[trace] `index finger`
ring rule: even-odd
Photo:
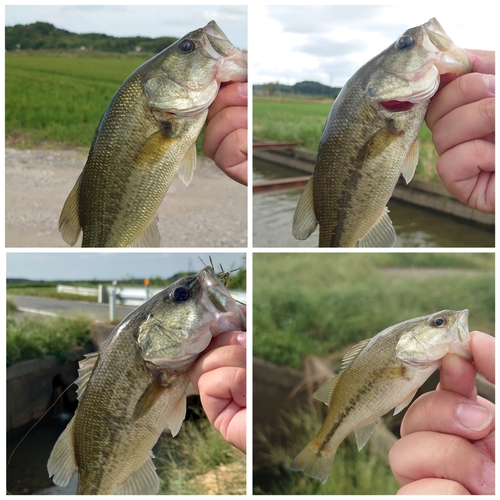
[[[495,383],[495,338],[492,336],[482,332],[474,331],[471,334],[471,349],[475,366],[478,371],[491,383]]]
[[[472,66],[472,71],[487,74],[495,74],[495,53],[492,51],[476,50],[468,49],[464,49],[471,62]]]
[[[224,108],[234,106],[240,106],[242,107],[247,106],[248,100],[248,84],[245,82],[230,82],[222,85],[214,101],[209,108],[208,120],[210,120]]]

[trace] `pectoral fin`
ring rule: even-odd
[[[53,448],[48,461],[47,466],[49,477],[54,476],[53,479],[54,483],[60,486],[66,486],[72,478],[78,467],[76,462],[74,446],[74,426],[75,418],[73,417],[62,434],[61,434]]]
[[[395,247],[397,236],[388,213],[390,212],[386,206],[381,215],[374,225],[358,242],[356,246],[361,248],[382,247]]]
[[[379,418],[377,420],[355,431],[356,440],[358,451],[362,449],[367,442],[371,436],[375,427],[379,422]]]
[[[145,391],[139,399],[134,410],[133,417],[132,416],[133,421],[139,420],[142,417],[147,414],[152,407],[158,400],[165,390],[168,389],[166,385],[162,384],[160,377],[156,377],[152,382],[146,389]]]
[[[299,240],[305,240],[316,230],[318,223],[314,209],[313,186],[313,176],[311,176],[300,198],[295,211],[293,220],[292,233],[295,238]]]
[[[65,242],[72,246],[74,246],[77,241],[82,229],[80,224],[79,213],[79,202],[80,188],[82,180],[83,172],[78,178],[74,186],[64,204],[59,220],[59,230]]]
[[[396,415],[409,405],[415,395],[417,391],[418,390],[416,390],[412,392],[407,399],[406,399],[401,403],[397,406],[395,407],[393,415]]]
[[[411,181],[413,177],[418,163],[419,155],[419,142],[417,137],[411,146],[402,166],[402,174],[407,184]]]
[[[167,425],[171,432],[172,436],[176,436],[180,429],[185,418],[186,412],[186,398],[185,393],[179,400],[169,415]]]
[[[139,469],[132,474],[117,490],[116,494],[121,495],[155,495],[158,493],[160,485],[158,476],[155,471],[156,470],[152,460],[154,454],[150,453],[150,454]]]
[[[360,149],[357,156],[356,161],[362,163],[362,164],[367,162],[374,158],[378,157],[382,152],[386,150],[395,139],[401,135],[401,133],[395,130],[393,121],[389,120],[386,126],[377,131]]]
[[[197,157],[196,150],[196,144],[192,144],[194,145],[189,149],[181,163],[178,172],[178,176],[183,182],[186,186],[190,183],[193,177],[196,166]]]

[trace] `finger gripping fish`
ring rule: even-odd
[[[343,87],[333,105],[321,136],[315,169],[299,201],[294,215],[292,233],[299,240],[307,239],[320,226],[319,247],[393,247],[396,242],[396,235],[386,207],[401,173],[408,184],[413,177],[418,161],[418,136],[431,98],[438,89],[441,74],[450,73],[461,75],[471,71],[471,64],[465,53],[452,42],[434,17],[423,25],[407,30],[396,42],[357,71]]]
[[[213,337],[225,331],[245,330],[245,319],[241,309],[215,274],[211,267],[207,267],[196,275],[183,278],[155,296],[132,312],[116,327],[99,352],[88,355],[80,364],[79,376],[76,382],[79,404],[75,415],[57,441],[51,453],[47,466],[49,474],[57,485],[66,486],[78,470],[78,494],[157,494],[159,482],[152,459],[151,451],[162,432],[168,428],[175,437],[185,417],[186,405],[185,391],[189,383],[188,370]]]
[[[97,128],[85,166],[63,207],[59,221],[59,229],[65,241],[73,247],[83,230],[82,247],[160,246],[156,213],[176,172],[186,185],[191,181],[196,164],[196,140],[206,120],[208,108],[217,95],[221,81],[246,81],[247,75],[246,55],[234,47],[213,20],[203,28],[191,32],[143,64],[129,76],[114,95]]]
[[[350,432],[355,431],[358,451],[365,445],[380,417],[394,408],[394,415],[403,410],[411,401],[418,389],[440,365],[443,357],[448,353],[455,353],[471,361],[470,338],[468,327],[468,310],[457,311],[445,310],[428,316],[412,319],[387,328],[373,337],[356,344],[343,358],[339,374],[324,384],[315,392],[314,397],[329,406],[327,417],[317,435],[295,458],[290,466],[292,470],[306,472],[324,483],[328,478],[337,448]]]

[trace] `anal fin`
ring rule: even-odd
[[[131,475],[119,488],[116,493],[119,495],[155,495],[158,493],[160,486],[159,479],[157,475],[155,467],[152,460],[153,454],[151,453],[146,459],[140,468]]]
[[[379,419],[355,431],[356,440],[358,451],[360,451],[365,445],[371,436],[375,427],[378,424],[379,420]]]
[[[292,233],[295,238],[299,240],[305,240],[316,230],[318,223],[314,209],[313,186],[313,176],[311,176],[300,198],[295,211],[293,219]]]
[[[389,213],[388,207],[385,207],[380,217],[372,227],[358,242],[356,246],[361,248],[384,247],[395,247],[397,236],[388,213]]]

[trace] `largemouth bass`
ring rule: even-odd
[[[57,485],[66,486],[78,469],[78,494],[157,494],[159,482],[152,459],[151,450],[162,432],[168,428],[174,437],[178,432],[185,417],[186,405],[185,391],[189,383],[188,370],[213,337],[225,331],[245,330],[245,319],[241,309],[209,266],[197,274],[180,279],[129,314],[114,330],[99,352],[88,355],[80,364],[79,376],[77,380],[79,405],[76,413],[54,446],[47,465],[49,474]]]
[[[82,247],[159,246],[160,242],[156,213],[176,173],[188,186],[196,165],[196,140],[205,122],[209,107],[217,95],[221,81],[246,81],[247,75],[246,55],[234,47],[214,21],[210,21],[204,28],[191,32],[143,64],[129,76],[114,95],[97,128],[85,167],[65,202],[59,221],[59,228],[63,238],[69,245],[74,246],[83,230]]]
[[[468,327],[468,310],[458,311],[445,310],[428,316],[412,319],[387,328],[372,338],[358,343],[343,358],[339,374],[316,390],[314,397],[329,406],[328,414],[323,425],[314,439],[296,456],[291,465],[291,470],[307,472],[311,476],[326,482],[330,472],[337,448],[350,432],[355,431],[358,451],[365,445],[380,417],[394,408],[394,415],[403,410],[411,401],[418,389],[440,365],[443,357],[448,353],[455,353],[471,361],[470,338]]]
[[[315,169],[298,203],[293,220],[293,235],[300,240],[307,239],[320,226],[319,247],[393,247],[396,242],[396,234],[388,214],[387,203],[401,174],[407,183],[411,182],[418,160],[418,136],[431,98],[438,89],[441,74],[450,73],[461,75],[471,71],[471,64],[465,53],[452,42],[434,17],[424,25],[407,30],[396,42],[357,71],[344,86],[334,103],[321,136]]]

